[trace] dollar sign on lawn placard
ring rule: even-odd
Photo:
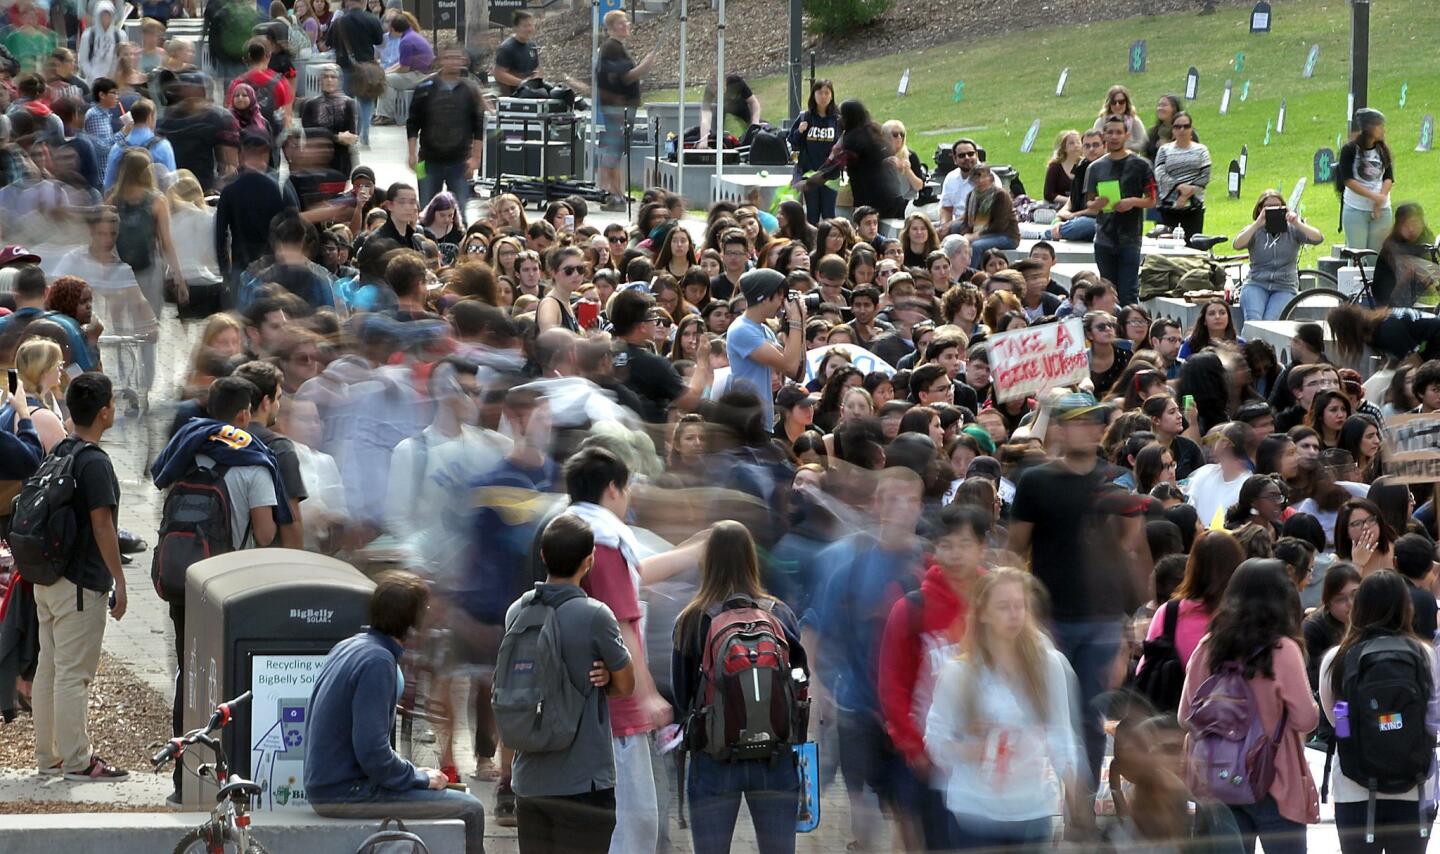
[[[1033,149],[1041,124],[1040,120],[1037,118],[1032,123],[1024,136],[1020,150],[1023,153],[1030,153]]]
[[[1408,82],[1404,82],[1401,87],[1399,101],[1399,107],[1404,108],[1406,104],[1408,92]]]
[[[1128,67],[1130,73],[1142,73],[1146,71],[1148,48],[1146,39],[1138,39],[1130,46]]]
[[[1222,93],[1222,98],[1219,110],[1220,115],[1228,115],[1230,101],[1232,94],[1232,81],[1227,80]]]
[[[964,81],[958,81],[954,84],[953,91],[953,101],[957,103],[963,100],[964,97],[965,85]]]
[[[1069,70],[1068,66],[1061,71],[1058,81],[1055,93],[1056,97],[1059,97],[1063,95],[1065,87],[1068,81]]]
[[[1432,114],[1426,114],[1423,118],[1420,131],[1419,142],[1416,149],[1417,152],[1428,152],[1432,149],[1434,129],[1434,119]]]
[[[1306,59],[1302,75],[1303,79],[1309,79],[1313,76],[1319,53],[1319,44],[1314,44],[1310,49]]]
[[[1187,73],[1185,88],[1185,98],[1188,102],[1197,99],[1199,73],[1197,67],[1191,66]]]
[[[1332,182],[1333,177],[1333,170],[1335,166],[1335,155],[1333,150],[1329,148],[1321,148],[1315,153],[1313,164],[1314,182],[1318,185]]]

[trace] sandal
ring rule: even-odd
[[[471,774],[471,778],[483,782],[498,782],[501,778],[501,770],[492,758],[478,760],[475,771]]]

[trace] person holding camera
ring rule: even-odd
[[[805,352],[804,334],[805,309],[798,293],[786,291],[786,277],[774,269],[760,268],[745,273],[740,279],[740,286],[747,308],[730,326],[726,336],[727,354],[731,371],[728,392],[746,388],[758,396],[763,410],[763,424],[774,424],[773,371],[778,370],[786,377],[796,377],[804,366]],[[787,335],[783,346],[766,322],[779,316]]]
[[[1278,319],[1283,309],[1298,291],[1298,254],[1302,245],[1319,245],[1325,238],[1320,230],[1304,222],[1296,211],[1287,210],[1285,199],[1278,190],[1268,189],[1261,193],[1252,213],[1254,220],[1234,238],[1233,245],[1238,250],[1250,250],[1250,272],[1241,289],[1240,300],[1244,321]]]

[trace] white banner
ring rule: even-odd
[[[1089,359],[1081,319],[1070,318],[1058,323],[1047,323],[992,336],[988,342],[990,364],[998,400],[1005,401],[1031,396],[1053,387],[1073,385],[1082,381],[1089,375]]]

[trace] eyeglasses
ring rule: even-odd
[[[1364,518],[1351,519],[1348,523],[1349,530],[1358,530],[1362,529],[1368,525],[1377,521],[1376,517],[1372,516],[1362,517]]]
[[[1275,492],[1266,492],[1258,496],[1259,499],[1274,501],[1278,503],[1285,503],[1285,496],[1277,491]]]
[[[1113,331],[1115,327],[1114,323],[1104,322],[1097,323],[1091,328],[1096,331]]]
[[[1172,461],[1162,465],[1162,470],[1171,470],[1177,468],[1177,462]]]
[[[1191,124],[1176,124],[1172,125],[1172,130],[1187,130],[1192,128],[1194,126]]]
[[[626,242],[626,237],[622,235],[609,237],[608,242],[612,244],[622,244]]]
[[[956,156],[960,158],[974,158],[978,156],[976,151],[971,151],[969,152],[959,152]]]
[[[1126,326],[1139,326],[1148,327],[1149,323],[1145,318],[1136,316],[1131,318],[1126,321]]]
[[[565,275],[576,275],[582,273],[585,267],[581,266],[567,266],[559,268],[558,272]]]
[[[1163,343],[1174,344],[1182,343],[1183,339],[1179,336],[1175,336],[1165,336],[1160,339]]]
[[[947,382],[946,384],[928,389],[927,392],[933,394],[942,394],[949,393],[953,387]]]

